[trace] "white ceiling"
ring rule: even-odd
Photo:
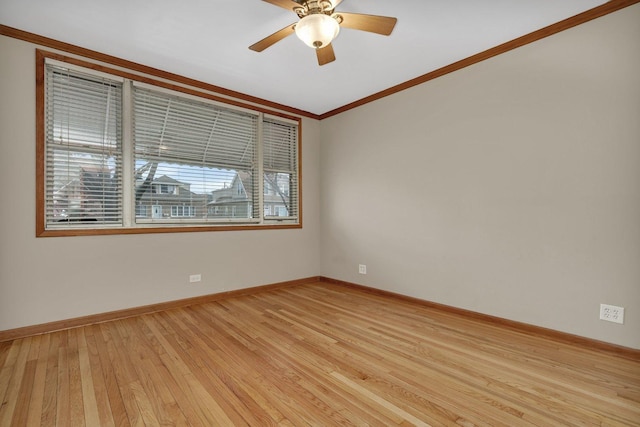
[[[399,19],[390,37],[343,28],[333,44],[337,61],[318,67],[315,53],[293,35],[258,54],[247,47],[298,19],[294,13],[258,0],[0,0],[0,24],[76,45],[316,114],[322,114],[577,14],[607,2],[599,0],[344,0],[337,11],[393,16]]]

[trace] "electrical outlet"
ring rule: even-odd
[[[367,266],[363,264],[359,264],[359,274],[367,274],[366,267]]]
[[[201,274],[195,274],[189,276],[189,282],[192,283],[199,282],[203,279],[202,278]]]
[[[605,304],[600,304],[600,319],[603,320],[617,323],[622,324],[624,323],[624,308],[622,307]]]

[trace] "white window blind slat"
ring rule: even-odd
[[[257,186],[254,182],[257,171],[256,159],[257,151],[258,115],[226,108],[200,101],[142,87],[134,86],[134,115],[133,120],[134,142],[136,222],[142,223],[150,221],[165,222],[250,220],[258,217]]]
[[[46,94],[47,104],[45,120],[45,148],[46,152],[45,171],[45,219],[47,228],[66,227],[88,227],[122,225],[122,155],[121,135],[122,83],[49,64],[46,70]]]
[[[173,227],[219,223],[233,225],[286,221],[295,224],[299,218],[298,121],[260,113],[249,108],[240,108],[177,92],[92,70],[47,60],[45,64],[44,107],[44,203],[37,208],[44,210],[45,230],[87,229],[152,226],[156,224]]]
[[[172,161],[178,163],[190,164],[197,160],[200,165],[214,168],[242,169],[249,170],[255,161],[255,147],[257,139],[257,116],[215,106],[208,104],[136,87],[134,91],[134,134],[136,155],[142,156],[149,160]]]
[[[274,217],[278,219],[289,218],[296,218],[298,214],[298,179],[297,168],[298,156],[297,152],[298,142],[298,126],[293,124],[268,118],[263,121],[263,165],[264,193],[263,198],[265,218],[270,219]]]

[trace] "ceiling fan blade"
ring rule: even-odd
[[[336,60],[332,44],[328,44],[328,45],[322,48],[316,50],[317,57],[319,66],[321,66]]]
[[[300,4],[297,3],[292,0],[262,0],[273,5],[281,7],[288,10],[292,10],[297,7],[300,7]]]
[[[249,49],[257,52],[261,52],[277,42],[281,40],[295,32],[295,23],[294,23],[270,35],[249,47]]]
[[[347,28],[371,32],[383,35],[390,35],[394,28],[398,18],[392,17],[360,14],[341,12],[335,13],[342,18],[341,26]]]

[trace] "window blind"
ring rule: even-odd
[[[104,225],[122,225],[122,82],[48,64],[46,67],[46,81],[45,148],[46,152],[45,173],[45,219],[47,228],[66,227],[92,227]]]
[[[230,225],[229,230],[260,225],[281,227],[298,226],[300,217],[299,192],[299,121],[293,117],[270,115],[249,105],[243,107],[214,101],[204,94],[200,96],[193,90],[186,93],[147,81],[137,81],[127,74],[101,67],[98,71],[90,65],[66,64],[57,57],[39,58],[38,66],[44,68],[45,78],[37,81],[38,101],[43,100],[44,117],[37,121],[38,135],[44,135],[44,142],[37,144],[38,174],[44,180],[37,185],[44,192],[37,197],[36,218],[43,219],[44,229],[37,229],[38,235],[68,235],[67,230],[82,229],[82,234],[93,234],[90,230],[101,229],[96,234],[117,234],[119,229],[131,228],[169,231],[200,228],[213,231],[212,225]]]
[[[133,127],[134,132],[135,192],[137,221],[189,221],[247,219],[257,217],[258,202],[255,178],[257,174],[258,115],[180,96],[135,86]]]
[[[263,122],[263,168],[265,217],[297,217],[298,213],[298,177],[297,170],[298,155],[297,151],[298,143],[298,125],[270,118],[265,118]]]

